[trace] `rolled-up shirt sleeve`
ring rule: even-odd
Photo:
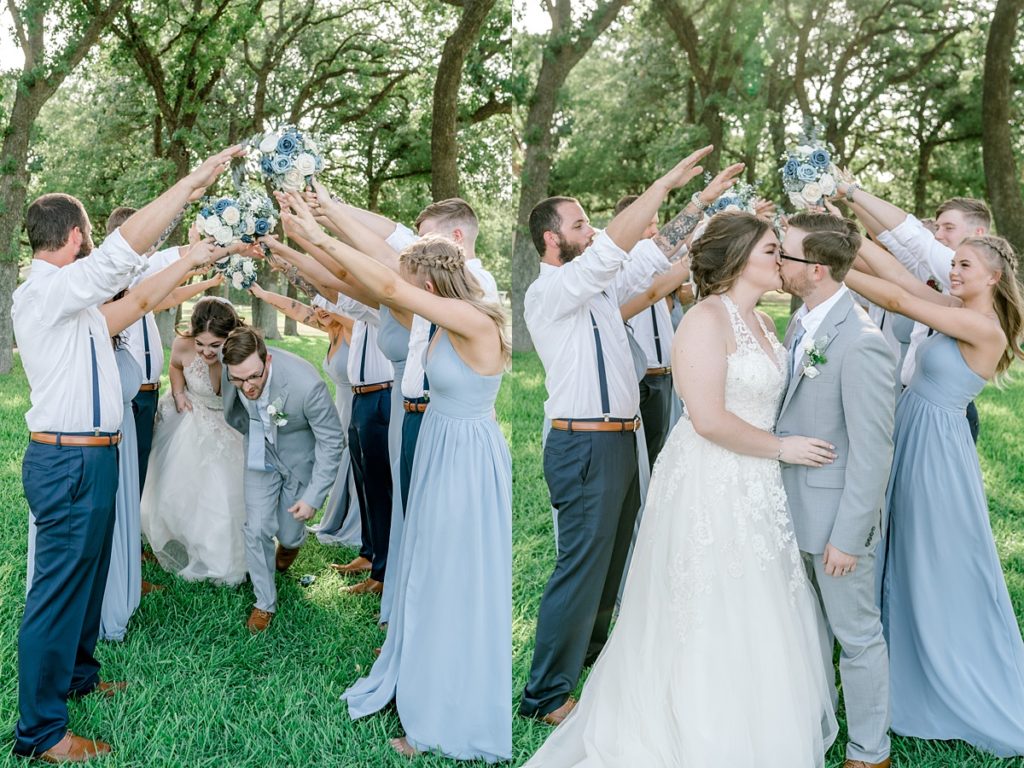
[[[926,281],[933,277],[940,283],[945,290],[949,289],[949,274],[954,251],[937,241],[932,232],[925,227],[921,221],[909,213],[904,221],[891,230],[879,233],[879,239],[905,267],[921,280]]]
[[[629,255],[603,232],[597,235],[593,243],[579,256],[555,270],[548,276],[543,299],[536,308],[539,318],[555,319],[569,314],[584,305],[593,297],[609,288],[622,267],[629,259]]]
[[[44,315],[56,320],[70,317],[85,309],[107,301],[120,291],[128,287],[133,276],[139,273],[146,265],[146,259],[135,252],[121,235],[119,229],[107,237],[90,255],[65,266],[49,276],[42,294],[42,300],[52,310]]]

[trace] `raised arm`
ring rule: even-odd
[[[100,306],[100,310],[106,319],[109,333],[114,336],[154,309],[186,276],[193,269],[208,265],[225,254],[224,249],[215,248],[211,240],[190,247],[187,255],[179,259],[167,267],[141,282],[120,299]]]
[[[269,236],[262,239],[275,255],[292,264],[316,287],[316,291],[331,301],[335,301],[339,292],[351,297],[367,305],[377,306],[378,302],[368,291],[349,276],[343,269],[337,268],[333,259],[293,230],[287,233],[295,243],[308,252],[304,253],[281,243]]]
[[[180,286],[172,290],[165,299],[157,304],[151,311],[158,312],[173,308],[206,291],[219,286],[223,283],[224,276],[220,273],[211,278]]]
[[[712,297],[702,301],[685,315],[673,340],[672,356],[673,378],[678,393],[686,405],[686,409],[695,431],[703,437],[735,453],[811,466],[822,466],[831,463],[835,457],[832,447],[825,441],[799,436],[778,437],[770,432],[757,428],[726,409],[725,402],[728,344],[731,337],[730,323],[721,301]]]
[[[276,308],[289,317],[303,324],[327,332],[328,328],[318,319],[316,309],[297,300],[281,294],[265,290],[255,282],[249,289],[250,293],[266,303]]]
[[[633,296],[620,306],[620,314],[625,322],[677,290],[689,278],[689,260],[685,258],[673,264],[669,270],[655,277],[648,288],[644,291]]]
[[[399,272],[398,254],[387,243],[386,238],[395,231],[396,224],[390,220],[375,214],[342,203],[334,198],[322,184],[314,179],[313,185],[314,191],[305,195],[306,202],[314,213],[319,212],[332,222],[354,248],[376,259],[394,271]]]
[[[899,286],[914,296],[945,306],[961,306],[961,302],[954,297],[936,291],[914,275],[891,254],[876,244],[866,239],[862,239],[858,255],[868,267],[870,274]]]
[[[908,215],[906,211],[868,192],[855,183],[844,181],[840,181],[837,186],[837,190],[850,206],[855,215],[865,223],[881,229],[871,232],[876,235],[881,231],[888,231],[894,229],[904,222]]]
[[[735,184],[737,178],[746,166],[742,162],[730,166],[719,173],[697,196],[703,207],[699,207],[691,200],[676,217],[663,227],[653,239],[655,243],[668,258],[677,252],[685,239],[696,227],[701,220],[704,210]]]

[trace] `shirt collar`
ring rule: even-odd
[[[806,330],[813,326],[816,329],[831,310],[848,291],[848,289],[842,282],[835,294],[811,310],[808,310],[806,306],[801,307],[802,315],[798,314],[801,323]]]

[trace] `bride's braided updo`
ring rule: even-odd
[[[993,287],[993,305],[1000,325],[1007,338],[1007,347],[997,366],[996,373],[997,381],[1007,371],[1015,358],[1024,359],[1021,346],[1024,341],[1024,299],[1016,273],[1018,260],[1011,244],[1004,238],[992,235],[983,235],[966,238],[959,247],[968,247],[982,258],[991,271],[1000,275],[998,282]]]
[[[508,332],[504,310],[498,305],[484,300],[480,285],[466,268],[464,251],[461,246],[448,238],[440,235],[431,234],[423,237],[404,249],[399,256],[400,265],[411,278],[420,277],[432,286],[434,293],[440,297],[458,299],[467,302],[492,319],[498,330],[503,356],[507,363],[511,358],[511,343]]]

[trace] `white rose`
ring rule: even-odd
[[[790,192],[788,195],[790,202],[794,207],[798,209],[807,207],[806,201],[801,197],[800,193],[796,192]]]
[[[241,291],[243,284],[243,275],[239,272],[235,272],[231,277],[231,281],[234,288]]]
[[[818,183],[824,195],[829,196],[833,195],[836,191],[836,184],[834,179],[830,174],[826,173],[819,178]]]
[[[239,209],[233,206],[229,206],[222,212],[221,217],[226,224],[230,226],[233,226],[239,223],[241,217]]]
[[[221,228],[222,224],[221,220],[215,215],[207,218],[203,221],[203,232],[208,235],[215,236],[218,230]]]
[[[243,272],[248,276],[252,276],[256,274],[256,269],[254,263],[248,259],[243,262],[242,267]]]
[[[250,235],[254,234],[255,230],[255,219],[251,216],[247,215],[242,221],[241,230],[243,234]]]
[[[822,187],[816,182],[810,182],[804,186],[801,192],[802,197],[811,205],[816,205],[823,195]]]
[[[315,158],[310,153],[303,153],[296,157],[294,167],[297,171],[306,176],[313,174],[315,172],[316,166]]]
[[[273,416],[277,414],[277,409],[275,405],[271,404],[267,406],[267,411],[268,415]]]
[[[281,186],[286,191],[298,191],[302,190],[305,184],[305,175],[293,167],[286,172],[282,177]]]
[[[226,245],[234,241],[234,234],[231,228],[227,226],[223,226],[219,228],[214,236],[215,240],[220,243]]]
[[[259,145],[260,151],[264,153],[270,153],[275,150],[280,137],[273,133],[269,133],[264,136]]]
[[[241,261],[242,257],[238,254],[231,254],[229,264],[233,267],[238,267]]]
[[[816,378],[819,374],[818,369],[812,365],[807,367],[803,369],[803,375],[810,379]]]
[[[811,337],[808,337],[803,340],[801,347],[803,351],[809,354],[814,348],[815,344],[815,340]]]
[[[282,427],[288,424],[288,419],[286,418],[281,418],[276,421],[276,425],[280,427]]]

